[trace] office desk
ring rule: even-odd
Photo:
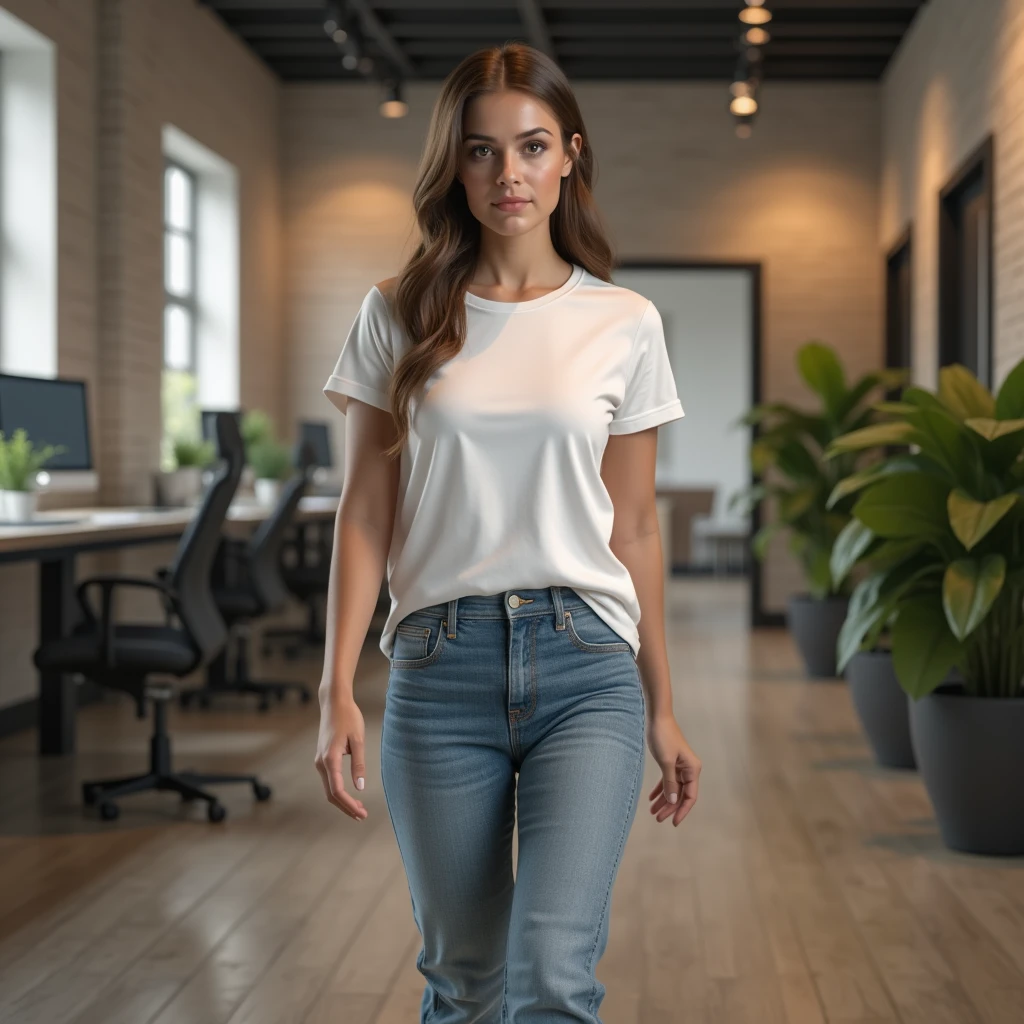
[[[188,508],[162,510],[115,508],[56,509],[37,514],[38,524],[0,524],[0,563],[35,561],[40,562],[39,611],[39,645],[67,633],[79,617],[75,595],[75,559],[78,553],[177,541],[195,512]],[[39,750],[44,756],[71,753],[75,745],[76,688],[72,677],[49,671],[39,672]],[[265,519],[270,509],[250,501],[236,500],[229,509],[224,532],[241,532]],[[294,522],[299,524],[335,518],[339,496],[303,496]]]

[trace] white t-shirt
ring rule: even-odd
[[[466,293],[467,335],[463,350],[433,374],[411,408],[411,433],[402,451],[395,526],[387,562],[392,605],[379,646],[390,659],[396,625],[411,612],[458,597],[557,585],[570,587],[638,653],[640,608],[629,572],[609,547],[614,509],[599,472],[608,436],[643,430],[684,416],[667,354],[661,317],[652,302],[630,289],[603,281],[576,264],[564,285],[540,297],[516,303],[494,301]],[[386,410],[388,381],[407,343],[383,293],[374,285],[365,297],[323,392],[345,414],[349,396]]]

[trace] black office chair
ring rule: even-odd
[[[261,636],[263,654],[270,654],[274,644],[282,643],[284,654],[290,658],[297,657],[304,651],[322,655],[326,636],[322,622],[330,574],[332,545],[323,541],[324,524],[316,523],[315,543],[310,543],[306,526],[301,524],[285,542],[281,567],[282,579],[293,597],[304,606],[306,613],[304,626],[282,627],[264,630]]]
[[[181,537],[173,564],[156,578],[104,575],[81,581],[76,594],[85,619],[72,633],[40,647],[33,656],[37,668],[81,674],[100,685],[128,693],[136,700],[139,718],[145,715],[147,701],[152,701],[154,716],[149,772],[141,775],[83,783],[83,797],[86,805],[98,804],[101,818],[111,821],[119,816],[116,798],[151,789],[176,791],[186,800],[205,799],[210,822],[223,821],[227,812],[214,795],[202,788],[205,784],[248,783],[259,801],[268,800],[272,791],[254,775],[179,773],[172,771],[170,739],[167,730],[166,707],[174,688],[149,682],[150,675],[183,677],[206,664],[224,649],[228,632],[211,593],[211,568],[224,521],[244,466],[244,446],[236,424],[230,416],[218,416],[216,427],[220,463],[198,509]],[[113,619],[113,593],[118,587],[144,587],[159,591],[167,616],[165,625],[120,623]],[[101,589],[99,616],[86,596],[93,588]]]
[[[206,686],[183,690],[178,699],[185,708],[195,699],[206,708],[214,697],[227,693],[257,694],[260,698],[258,707],[262,712],[269,708],[271,696],[282,699],[289,690],[297,692],[303,704],[311,700],[310,690],[305,684],[293,681],[265,681],[251,678],[249,659],[249,625],[252,620],[279,610],[290,598],[281,573],[281,551],[285,536],[295,517],[300,501],[308,486],[313,467],[311,449],[304,447],[295,473],[284,485],[279,499],[272,512],[259,526],[248,540],[225,539],[222,543],[219,579],[213,586],[214,597],[235,644],[234,671],[228,675],[228,649],[223,651],[208,664]]]

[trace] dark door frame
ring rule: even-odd
[[[954,204],[957,194],[975,175],[980,174],[987,222],[987,287],[983,300],[987,306],[986,335],[979,343],[985,347],[987,373],[981,383],[991,388],[993,375],[994,247],[994,135],[989,134],[977,148],[967,157],[941,190],[939,197],[938,359],[940,367],[956,361],[955,349],[960,323],[960,297],[957,239],[958,227],[954,217]]]
[[[736,261],[678,260],[669,259],[627,258],[617,263],[614,269],[631,270],[682,270],[713,271],[730,270],[746,272],[750,277],[751,293],[750,381],[751,385],[749,400],[751,406],[762,402],[763,342],[763,274],[761,262]],[[750,624],[754,627],[780,627],[785,625],[785,615],[780,612],[767,612],[763,606],[763,573],[761,564],[755,557],[750,558]],[[762,521],[761,508],[759,503],[752,511],[749,543],[761,527]],[[759,424],[751,427],[751,443],[756,442],[760,432]],[[751,483],[758,482],[751,468]]]
[[[890,368],[903,368],[912,369],[913,358],[912,343],[912,329],[908,330],[912,346],[903,354],[902,322],[897,321],[895,313],[904,297],[907,303],[906,313],[908,328],[913,325],[913,225],[908,225],[886,254],[885,271],[886,278],[885,335],[885,367]],[[912,286],[906,296],[898,296],[899,283],[894,272],[905,256]],[[905,361],[897,360],[897,353],[905,355]]]

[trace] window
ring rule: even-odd
[[[180,437],[200,438],[200,415],[198,398],[197,295],[196,180],[194,174],[179,164],[167,162],[164,174],[164,266],[165,304],[164,308],[163,439],[162,461],[165,468],[173,468],[173,444]]]

